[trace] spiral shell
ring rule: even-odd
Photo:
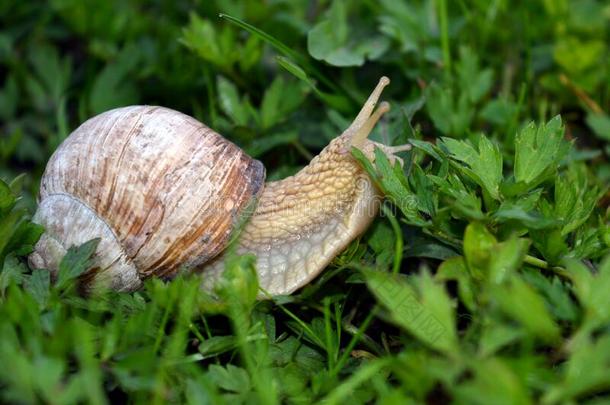
[[[101,238],[94,260],[95,272],[88,277],[103,281],[116,291],[137,289],[145,278],[153,276],[170,278],[181,269],[198,266],[217,256],[225,247],[236,224],[262,190],[265,176],[263,164],[247,155],[238,147],[193,118],[170,109],[152,106],[132,106],[108,111],[86,121],[67,138],[51,158],[41,181],[38,210],[33,219],[47,230],[30,256],[30,264],[36,268],[46,268],[55,272],[64,253],[71,245],[78,245],[97,237]]]

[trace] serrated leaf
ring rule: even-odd
[[[216,356],[223,353],[233,350],[239,346],[239,342],[235,336],[213,336],[209,338],[202,341],[198,347],[199,352],[203,355],[203,359]]]
[[[587,342],[588,344],[579,345],[577,349],[573,352],[563,368],[563,379],[558,383],[549,389],[543,399],[547,403],[559,403],[576,402],[569,399],[575,400],[580,397],[597,392],[603,392],[610,387],[610,335],[603,335],[594,342]]]
[[[59,267],[57,281],[57,287],[61,289],[67,286],[70,282],[89,270],[92,264],[90,260],[95,252],[100,240],[99,238],[95,238],[79,246],[72,246],[68,249],[66,254],[60,262]]]
[[[33,76],[30,80],[30,90],[39,108],[42,109],[48,108],[45,102],[48,98],[53,103],[57,104],[69,87],[72,68],[72,64],[69,58],[61,58],[57,48],[49,45],[39,45],[32,48],[28,55],[37,79],[35,82]]]
[[[415,192],[419,211],[420,211],[432,217],[434,217],[436,213],[438,201],[437,200],[437,196],[434,192],[434,186],[431,180],[426,175],[419,165],[415,163],[412,167],[411,174],[409,178],[412,188]]]
[[[0,214],[6,213],[15,205],[16,199],[9,185],[0,179]]]
[[[209,20],[204,20],[192,11],[189,15],[189,25],[182,30],[181,42],[195,52],[201,58],[224,68],[228,68],[232,64],[231,52],[223,52],[222,46],[226,44],[231,45],[235,42],[231,39],[223,35],[223,41],[220,40],[220,36],[215,28]],[[231,31],[227,31],[225,35],[232,36]]]
[[[572,278],[574,285],[574,291],[579,301],[585,309],[585,324],[591,328],[610,321],[610,296],[607,291],[610,291],[610,256],[601,263],[597,274],[593,275],[590,270],[581,263],[573,259],[566,260],[566,266]]]
[[[508,362],[498,358],[492,358],[488,359],[483,359],[473,364],[474,378],[455,387],[453,391],[458,403],[481,404],[491,404],[489,403],[508,405],[528,405],[533,403],[528,391],[515,371],[511,369]]]
[[[384,272],[372,271],[364,272],[367,285],[381,304],[388,310],[393,321],[402,328],[410,333],[427,345],[442,352],[449,354],[456,354],[457,346],[457,341],[453,306],[443,287],[435,284],[429,276],[421,276],[420,297],[418,297],[415,290],[403,277]]]
[[[248,109],[246,100],[242,101],[240,98],[237,88],[233,83],[221,76],[219,76],[217,80],[218,95],[221,108],[226,115],[231,118],[236,125],[245,126],[248,124],[250,113]]]
[[[251,389],[250,379],[245,369],[229,364],[225,367],[213,364],[208,368],[208,377],[218,386],[225,390],[237,393],[248,393]]]
[[[468,188],[465,185],[455,173],[449,173],[446,178],[442,178],[435,176],[428,176],[429,178],[437,187],[438,192],[451,198],[451,206],[462,215],[471,220],[484,220],[485,216],[481,210],[482,206],[480,198],[477,196],[475,191]]]
[[[357,41],[353,40],[355,31],[347,22],[347,7],[344,1],[338,0],[333,2],[326,19],[319,22],[308,32],[307,43],[309,53],[313,58],[324,61],[335,66],[361,66],[366,59],[375,59],[385,52],[389,45],[389,41],[383,36],[370,35]]]
[[[383,151],[378,148],[375,149],[375,165],[373,166],[367,157],[358,149],[352,147],[352,154],[360,163],[371,177],[378,185],[384,193],[386,197],[398,207],[410,223],[422,225],[426,224],[422,219],[418,211],[418,201],[416,196],[410,189],[402,171],[395,169],[395,167],[399,167],[397,161],[393,167],[388,158]]]
[[[121,51],[114,61],[108,64],[97,76],[93,84],[89,97],[89,106],[92,112],[97,114],[113,108],[127,105],[136,104],[138,99],[138,91],[134,84],[126,78],[137,68],[141,56],[140,52],[136,45],[130,44]]]
[[[460,59],[456,67],[457,73],[459,80],[459,86],[468,94],[470,101],[475,102],[479,101],[484,95],[488,93],[491,87],[493,78],[493,71],[490,69],[480,69],[478,56],[468,47],[462,46],[459,51]]]
[[[458,137],[463,137],[466,133],[474,117],[475,110],[466,93],[461,93],[456,97],[453,89],[446,87],[442,87],[433,82],[425,91],[426,99],[426,107],[431,118],[434,124],[444,135]]]
[[[500,223],[505,223],[509,221],[515,221],[530,229],[538,230],[547,229],[556,226],[560,223],[558,220],[544,216],[540,212],[533,210],[526,211],[523,206],[518,203],[520,202],[503,202],[496,212],[493,214],[493,218]]]
[[[453,158],[467,165],[467,170],[463,170],[467,174],[490,194],[493,198],[498,200],[501,198],[499,186],[503,179],[502,170],[502,157],[498,145],[494,144],[486,137],[482,135],[479,138],[478,150],[473,147],[470,143],[449,138],[443,138],[443,144],[447,149]]]
[[[414,147],[423,151],[438,161],[441,162],[445,160],[443,154],[442,150],[441,150],[435,145],[429,142],[419,140],[415,139],[410,139],[409,141]]]
[[[26,266],[20,262],[17,258],[12,255],[8,255],[6,259],[3,267],[0,272],[0,297],[4,296],[4,294],[9,285],[12,283],[19,285],[23,282],[24,278],[24,273],[28,270]]]
[[[580,311],[572,298],[571,289],[569,285],[561,281],[559,277],[555,276],[551,278],[546,277],[540,273],[538,269],[526,269],[523,274],[527,282],[538,289],[545,297],[548,303],[547,307],[557,319],[572,322],[577,320]]]
[[[583,224],[588,219],[596,205],[598,199],[601,195],[599,189],[594,185],[590,185],[586,175],[585,167],[574,167],[565,175],[558,175],[555,180],[554,201],[554,217],[563,222],[562,235],[565,235],[575,230]]]
[[[557,325],[547,310],[544,300],[535,290],[522,280],[519,276],[513,275],[507,282],[493,288],[490,292],[502,311],[523,326],[527,331],[548,343],[556,342],[560,336],[560,331]]]
[[[34,270],[28,279],[24,283],[26,291],[34,298],[41,308],[45,307],[48,300],[50,296],[50,272],[47,270],[41,269],[43,270]]]
[[[263,130],[270,128],[287,118],[303,101],[305,93],[299,83],[287,82],[280,76],[274,80],[264,93],[260,111],[261,125]]]
[[[515,152],[514,175],[516,181],[524,183],[531,187],[534,187],[555,171],[561,159],[565,156],[568,151],[570,144],[563,139],[564,129],[560,116],[556,116],[548,122],[537,125],[531,122],[518,133],[515,139]]]

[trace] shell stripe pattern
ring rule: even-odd
[[[190,267],[199,265],[214,257],[224,249],[233,228],[243,210],[262,190],[266,171],[261,163],[247,156],[241,149],[195,119],[167,108],[150,106],[131,106],[112,110],[101,114],[85,122],[65,141],[51,158],[41,182],[40,201],[60,195],[68,195],[90,208],[112,229],[128,261],[134,264],[142,278],[154,275],[163,277],[173,275],[183,266]],[[60,241],[62,237],[50,235]]]

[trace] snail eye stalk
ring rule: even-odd
[[[350,138],[350,144],[353,146],[358,147],[362,145],[364,141],[371,131],[375,124],[383,114],[389,110],[389,103],[383,103],[375,112],[375,107],[384,89],[390,82],[389,78],[382,76],[377,85],[370,95],[357,116],[349,127],[344,133],[346,135]]]

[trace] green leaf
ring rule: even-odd
[[[598,392],[602,393],[610,387],[610,335],[603,335],[594,342],[588,342],[579,346],[571,355],[569,359],[563,368],[563,379],[549,390],[543,398],[544,403],[562,403],[573,402],[580,397],[586,396]]]
[[[202,341],[198,348],[199,352],[203,355],[203,359],[213,357],[235,349],[240,345],[235,336],[213,336],[209,338]]]
[[[367,285],[381,304],[389,311],[392,321],[427,345],[435,349],[448,354],[457,354],[457,338],[455,326],[455,318],[453,304],[442,286],[435,284],[429,275],[420,276],[420,297],[416,296],[416,291],[403,277],[384,272],[372,271],[364,272]]]
[[[22,208],[16,208],[17,199],[10,186],[0,179],[0,270],[4,262],[5,257],[10,253],[18,255],[25,255],[31,252],[33,246],[38,240],[44,229],[39,225],[31,223],[28,219],[27,211]]]
[[[57,278],[57,288],[61,289],[66,287],[69,283],[91,268],[92,262],[90,260],[95,252],[100,241],[100,238],[95,238],[77,247],[75,246],[71,246],[66,253],[59,265],[58,277]]]
[[[43,269],[39,270],[34,270],[28,279],[24,283],[26,291],[34,298],[41,308],[45,307],[50,296],[50,271]]]
[[[385,222],[378,221],[372,225],[372,229],[367,233],[368,237],[367,241],[369,246],[375,253],[375,262],[379,264],[387,265],[391,264],[394,256],[394,243],[395,237],[392,228]]]
[[[515,142],[515,154],[514,175],[516,182],[522,182],[531,188],[534,187],[556,171],[560,161],[567,153],[570,147],[570,143],[566,142],[563,138],[564,130],[560,117],[556,116],[547,123],[538,125],[531,122],[516,135]]]
[[[514,102],[504,98],[498,98],[489,101],[482,109],[479,114],[480,117],[488,122],[504,128],[509,125],[515,117],[520,107]]]
[[[330,93],[320,90],[316,83],[312,80],[304,69],[291,60],[285,57],[279,56],[275,58],[280,66],[296,77],[308,86],[314,93],[317,97],[329,106],[340,111],[352,111],[352,105],[349,99],[342,94],[334,93]]]
[[[598,114],[589,113],[586,118],[586,122],[593,131],[596,136],[601,139],[606,141],[610,141],[610,117],[606,114],[602,113]]]
[[[491,290],[491,294],[503,312],[520,324],[532,334],[549,343],[556,342],[560,337],[560,330],[552,318],[547,309],[543,298],[531,287],[518,276],[512,275],[507,283],[495,287]]]
[[[456,174],[450,173],[445,179],[434,176],[428,176],[432,182],[436,184],[438,192],[451,198],[450,206],[456,211],[458,211],[460,216],[466,216],[467,219],[476,220],[484,220],[485,217],[481,209],[482,207],[481,201],[474,190],[468,189]]]
[[[582,40],[573,36],[565,36],[556,42],[553,54],[554,58],[560,66],[570,73],[577,74],[585,71],[591,68],[596,64],[601,62],[606,49],[606,45],[603,40],[599,39],[589,40]]]
[[[594,185],[589,184],[587,177],[588,175],[584,166],[571,168],[566,175],[560,175],[555,178],[554,203],[554,217],[563,222],[562,235],[565,235],[579,228],[589,217],[593,211],[601,194],[599,189]]]
[[[281,132],[254,139],[245,149],[250,156],[257,158],[274,148],[279,146],[292,144],[298,140],[298,131],[287,131],[285,132]]]
[[[487,137],[481,135],[479,138],[478,151],[470,143],[449,138],[442,138],[443,144],[447,149],[451,157],[467,165],[462,170],[487,191],[493,198],[498,200],[501,198],[499,186],[503,178],[502,173],[502,156],[498,146],[490,141]]]
[[[574,285],[574,292],[585,311],[585,320],[584,324],[588,327],[592,328],[610,321],[610,295],[606,292],[610,291],[610,255],[602,263],[597,274],[593,275],[590,270],[581,263],[573,259],[568,259],[565,261],[567,269],[571,275]]]
[[[327,19],[320,21],[309,31],[307,44],[310,55],[317,60],[323,60],[334,66],[361,66],[366,59],[375,59],[382,55],[388,48],[390,42],[383,36],[367,36],[358,41],[354,41],[354,30],[347,24],[347,8],[343,0],[335,0],[330,8]]]
[[[510,325],[502,323],[490,322],[489,321],[484,325],[479,342],[479,354],[484,357],[492,355],[502,348],[514,342],[524,334],[522,330]]]
[[[528,240],[514,237],[512,237],[506,241],[496,244],[491,250],[491,254],[489,262],[488,275],[490,283],[501,284],[506,280],[520,268],[527,253],[530,243]]]
[[[431,258],[439,260],[444,260],[458,256],[458,254],[455,249],[445,244],[439,242],[434,238],[423,236],[411,236],[409,239],[404,251],[405,257],[414,257]]]
[[[411,144],[416,148],[421,150],[435,159],[440,162],[444,161],[445,159],[443,151],[441,150],[435,145],[429,142],[419,140],[415,139],[410,139],[409,142]]]
[[[299,83],[287,82],[279,75],[267,89],[264,94],[260,110],[261,121],[262,129],[265,130],[272,127],[278,123],[286,119],[304,100],[305,93]]]
[[[460,256],[461,257],[454,257],[444,261],[437,270],[435,278],[442,281],[455,280],[458,282],[458,294],[460,299],[469,310],[474,311],[476,310],[476,301],[475,288],[473,280],[468,271],[464,258]]]
[[[497,358],[492,358],[488,359],[483,359],[473,364],[474,378],[456,386],[453,392],[458,403],[479,404],[483,405],[492,403],[506,405],[527,405],[533,403],[527,390],[519,376],[510,366],[507,361]]]
[[[44,110],[47,106],[45,101],[48,99],[57,105],[69,87],[72,70],[72,61],[68,58],[62,59],[57,48],[48,45],[34,46],[30,51],[29,58],[34,70],[38,83],[34,85],[33,77],[30,82],[32,86],[40,86],[38,89],[33,91],[33,87],[30,87],[30,92],[34,97],[39,108]]]
[[[547,302],[547,307],[550,311],[557,319],[565,321],[573,322],[578,319],[580,310],[572,299],[571,287],[556,276],[551,278],[546,277],[537,269],[526,269],[523,274],[526,281],[531,285],[538,289],[544,296]]]
[[[561,222],[556,219],[547,217],[534,210],[526,210],[519,200],[514,202],[508,201],[503,202],[498,209],[493,215],[493,219],[501,223],[505,223],[510,221],[519,223],[528,228],[537,230],[546,229],[556,226]]]
[[[247,372],[243,369],[230,364],[225,367],[213,364],[208,368],[208,375],[213,382],[221,388],[225,390],[237,393],[248,393],[251,389],[250,379]]]
[[[220,280],[216,285],[216,291],[227,307],[229,315],[232,321],[234,333],[240,338],[242,343],[246,340],[246,333],[251,323],[250,314],[259,294],[259,286],[258,279],[255,267],[256,258],[253,254],[241,255],[237,255],[231,252],[227,256],[225,260],[225,269]]]
[[[4,267],[0,270],[0,297],[3,297],[7,288],[13,283],[20,285],[25,278],[24,274],[28,268],[24,264],[20,263],[18,259],[11,255],[8,255],[4,263]]]
[[[411,174],[409,178],[412,188],[415,192],[418,204],[419,211],[424,213],[431,217],[435,216],[438,204],[438,200],[437,196],[434,192],[434,184],[424,172],[419,165],[415,163],[412,167]]]
[[[280,66],[297,78],[311,87],[315,87],[315,85],[309,77],[306,72],[303,68],[293,61],[286,57],[281,56],[277,56],[276,60]]]
[[[192,11],[189,15],[189,25],[183,28],[180,41],[204,60],[216,65],[226,71],[230,70],[233,64],[238,60],[239,56],[237,50],[238,46],[234,37],[233,31],[229,29],[219,30],[208,20],[204,20]]]
[[[443,87],[433,82],[425,91],[426,99],[426,107],[435,127],[439,129],[444,135],[458,137],[463,137],[467,132],[474,117],[475,111],[467,93],[460,93],[456,98],[454,89]]]
[[[97,76],[93,84],[89,97],[89,106],[92,112],[96,114],[106,111],[112,108],[134,104],[138,102],[138,91],[132,80],[128,78],[138,65],[141,58],[141,52],[135,44],[131,44],[124,47],[113,62],[109,63]]]
[[[560,229],[556,228],[543,229],[539,231],[531,228],[529,232],[533,242],[534,247],[541,252],[544,257],[548,262],[556,264],[566,255],[569,249],[564,237],[562,235]]]
[[[493,78],[493,71],[489,69],[480,70],[478,56],[468,47],[462,46],[459,51],[460,59],[456,67],[460,87],[468,94],[470,101],[475,102],[479,101],[484,95],[488,93],[491,87]]]
[[[10,75],[6,80],[4,86],[0,91],[0,116],[3,120],[7,120],[15,115],[19,99],[19,89],[17,84],[17,80],[15,75]]]
[[[397,162],[393,167],[388,158],[383,151],[378,148],[375,149],[375,166],[372,165],[367,157],[358,149],[352,147],[352,154],[360,163],[371,177],[379,186],[389,200],[396,204],[410,223],[421,225],[425,224],[418,211],[418,207],[419,203],[417,197],[409,188],[408,183]]]
[[[467,225],[464,235],[464,254],[468,267],[475,278],[483,279],[490,262],[492,253],[491,250],[497,243],[496,239],[487,229],[482,223],[475,222]]]
[[[10,187],[4,181],[0,180],[0,213],[4,215],[15,205],[16,199]]]
[[[224,113],[233,120],[236,125],[245,126],[248,124],[250,113],[247,104],[249,104],[245,98],[242,102],[239,95],[237,88],[233,83],[221,76],[219,76],[217,80],[217,84],[220,106]]]

